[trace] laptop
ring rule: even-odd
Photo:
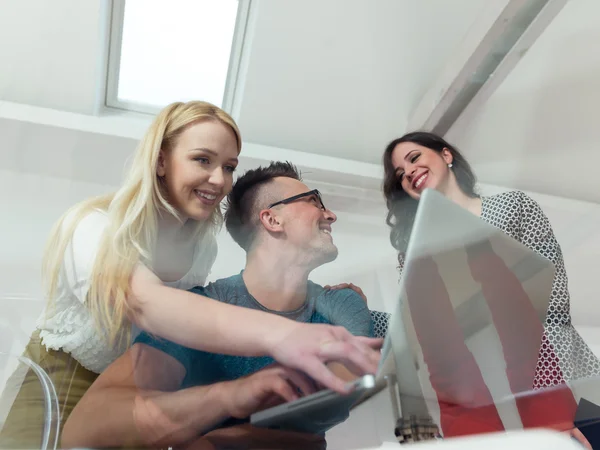
[[[526,292],[538,321],[543,323],[546,316],[554,275],[554,267],[551,262],[451,201],[435,190],[426,189],[420,200],[406,256],[397,305],[390,319],[377,374],[364,376],[351,383],[352,392],[345,395],[326,390],[255,413],[249,419],[254,426],[306,432],[323,431],[323,426],[332,426],[344,420],[343,416],[355,405],[385,388],[387,378],[394,374],[397,384],[403,417],[429,415],[438,398],[427,384],[427,370],[407,299],[407,286],[425,286],[430,280],[419,262],[426,258],[434,260],[451,302],[453,313],[466,341],[477,338],[479,334],[493,326],[493,321],[480,286],[466,268],[466,248],[474,244],[482,243],[503,260]],[[430,304],[432,316],[436,313],[435,299],[426,299]],[[493,359],[497,366],[503,365],[502,352]],[[523,314],[519,309],[510,314]],[[541,333],[535,339],[541,342]]]

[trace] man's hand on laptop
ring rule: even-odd
[[[311,380],[303,374],[295,370],[277,365],[272,365],[249,376],[229,382],[224,382],[219,386],[223,400],[223,405],[230,416],[236,418],[247,418],[253,413],[288,401],[292,401],[315,392],[315,387]]]
[[[351,372],[358,375],[375,374],[378,366],[380,355],[379,351],[383,343],[382,339],[355,336],[343,327],[329,325],[297,323],[292,331],[284,331],[272,330],[266,338],[270,340],[271,355],[280,363],[288,367],[302,371],[307,374],[318,383],[340,393],[347,393],[346,381],[333,373],[326,365],[330,362],[337,362],[342,364]]]

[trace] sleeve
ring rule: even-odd
[[[554,234],[549,220],[538,203],[522,192],[517,192],[520,203],[520,217],[518,235],[519,241],[534,251],[550,260],[555,265],[555,276],[550,300],[554,307],[556,312],[566,323],[570,323],[570,295],[568,289],[568,280],[561,247]]]
[[[536,252],[547,258],[554,263],[558,270],[559,265],[564,267],[563,256],[561,248],[555,236],[549,220],[538,203],[523,192],[517,192],[520,203],[520,215],[518,237],[520,242]]]
[[[405,254],[401,253],[399,253],[398,256],[398,264],[397,269],[398,267],[399,275],[398,281],[400,284],[400,281],[402,277],[403,272],[405,263]]]
[[[564,382],[569,376],[562,370],[556,371],[556,367],[562,368],[567,367],[573,368],[580,367],[580,358],[587,353],[592,353],[572,326],[570,307],[570,295],[568,287],[568,279],[561,248],[554,234],[549,220],[538,203],[522,192],[517,192],[520,198],[520,217],[518,234],[520,242],[551,261],[555,267],[555,272],[545,326],[544,344],[540,353],[534,382],[534,386],[548,386],[557,382]],[[572,411],[577,407],[570,391],[565,392],[559,390],[554,395],[554,400],[559,410]],[[577,376],[574,370],[570,377],[574,380]]]
[[[374,337],[374,329],[371,314],[364,300],[357,293],[350,289],[339,289],[325,292],[319,302],[322,303],[323,315],[331,324],[345,327],[352,335]]]
[[[174,358],[182,364],[187,374],[190,370],[191,366],[192,358],[191,354],[193,350],[159,337],[155,336],[143,331],[135,338],[133,345],[138,344],[144,344],[161,351]]]
[[[195,350],[188,348],[149,333],[142,331],[136,338],[134,341],[134,345],[138,343],[145,344],[163,352],[174,358],[183,365],[187,373],[190,371]],[[212,297],[213,295],[210,290],[203,287],[195,287],[189,291],[191,292],[200,295]]]
[[[104,214],[98,211],[94,211],[87,215],[77,224],[70,242],[66,247],[63,261],[64,279],[68,287],[79,301],[85,303],[87,294],[90,286],[90,279],[101,240],[109,222],[108,217]],[[68,217],[64,226],[68,226]]]

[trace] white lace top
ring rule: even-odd
[[[42,342],[48,349],[61,350],[69,353],[87,369],[97,373],[101,372],[127,349],[126,343],[112,348],[98,332],[94,319],[85,304],[90,281],[90,277],[98,247],[104,231],[108,223],[108,217],[102,211],[94,211],[82,219],[76,228],[71,242],[67,247],[57,288],[57,296],[53,306],[41,315],[37,324]],[[163,283],[167,286],[182,289],[189,289],[195,286],[204,285],[211,268],[216,258],[217,250],[216,239],[208,232],[203,241],[199,243],[195,251],[193,265],[187,274],[178,281]],[[134,326],[132,330],[132,340],[138,334],[139,330]]]

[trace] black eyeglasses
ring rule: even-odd
[[[268,206],[268,209],[281,204],[288,204],[302,198],[311,196],[315,196],[320,204],[320,209],[326,210],[320,192],[316,189],[310,191],[290,197],[277,202],[273,203]]]

